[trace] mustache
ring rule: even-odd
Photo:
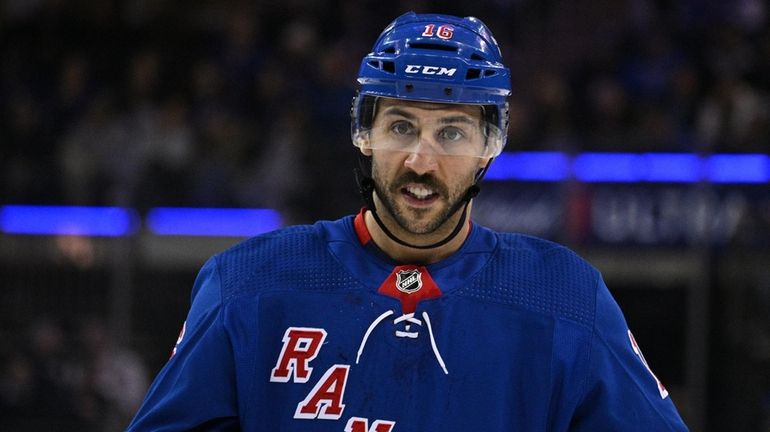
[[[447,188],[431,174],[425,174],[419,175],[413,172],[409,171],[398,177],[393,183],[393,190],[396,191],[400,189],[405,185],[409,183],[420,183],[425,185],[444,196],[447,196],[448,192]]]

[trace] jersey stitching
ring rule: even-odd
[[[593,306],[593,321],[591,327],[591,336],[588,348],[588,354],[585,371],[582,381],[581,390],[574,404],[575,410],[576,412],[580,406],[580,402],[584,400],[588,392],[591,373],[591,366],[594,354],[594,342],[597,337],[596,325],[597,313],[597,302],[596,298],[599,291],[600,280],[598,278],[594,287]],[[574,413],[572,418],[574,421]]]
[[[670,421],[670,418],[662,413],[657,405],[650,400],[648,394],[636,380],[630,379],[643,395],[644,399],[653,410],[653,411],[657,413],[660,418],[664,420],[671,430],[675,430],[675,429]],[[632,374],[629,369],[616,353],[611,349],[609,344],[597,330],[596,335],[597,339],[606,347],[607,347],[609,352],[616,361],[620,364],[623,371],[628,377],[632,377]],[[592,369],[589,362],[589,370]]]

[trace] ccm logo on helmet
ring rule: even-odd
[[[449,68],[436,66],[418,65],[406,65],[405,72],[409,74],[437,75],[438,76],[453,76],[457,70],[457,68]]]

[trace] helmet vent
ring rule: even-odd
[[[472,68],[467,71],[465,79],[467,80],[471,80],[480,78],[481,73],[480,69],[479,69]]]
[[[430,43],[423,43],[419,42],[417,43],[410,43],[410,48],[418,49],[435,50],[451,52],[457,53],[457,48],[453,46],[440,44]]]
[[[484,71],[484,76],[487,77],[492,76],[497,74],[497,71],[488,69]]]
[[[394,62],[390,61],[384,61],[374,60],[368,62],[368,65],[376,69],[382,70],[382,71],[390,73],[395,73],[395,66]]]
[[[486,58],[477,53],[472,53],[470,56],[471,60],[484,61],[486,60]]]
[[[383,49],[382,53],[389,54],[394,54],[396,53],[396,49],[395,46],[389,46],[384,49]]]

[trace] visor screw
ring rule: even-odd
[[[412,92],[414,88],[415,87],[411,84],[406,84],[405,88],[407,92]]]
[[[448,96],[452,94],[452,89],[450,88],[444,88],[444,94]]]

